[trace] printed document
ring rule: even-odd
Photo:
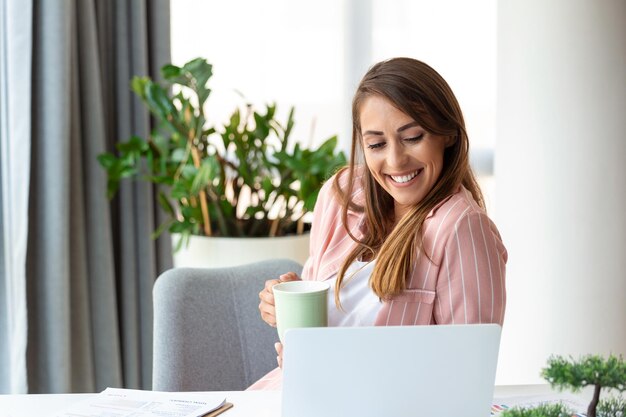
[[[225,405],[225,397],[219,393],[173,392],[161,392],[125,389],[108,388],[100,393],[84,401],[75,404],[55,415],[55,417],[161,417],[200,417]]]

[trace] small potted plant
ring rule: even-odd
[[[626,363],[621,356],[610,355],[607,359],[597,355],[586,355],[577,360],[560,356],[554,356],[549,358],[547,367],[542,370],[542,376],[548,381],[552,388],[561,389],[569,389],[575,392],[587,386],[593,386],[593,395],[587,409],[586,417],[626,417],[626,400],[621,395],[600,400],[601,389],[611,389],[618,392],[626,391]],[[570,417],[575,412],[559,402],[554,404],[540,404],[535,407],[516,407],[502,413],[502,417]]]
[[[301,235],[307,231],[306,214],[312,211],[322,183],[347,161],[345,155],[337,149],[337,137],[331,137],[316,149],[305,149],[290,142],[294,121],[294,110],[292,106],[286,121],[279,122],[275,104],[269,104],[259,111],[249,104],[234,110],[227,123],[211,126],[203,108],[211,92],[207,85],[212,73],[212,67],[205,59],[197,58],[181,66],[167,65],[162,68],[164,82],[160,84],[147,77],[134,77],[131,83],[132,90],[139,96],[158,122],[158,126],[148,138],[133,137],[117,146],[117,155],[106,153],[99,155],[99,161],[108,173],[108,194],[112,198],[124,178],[133,177],[159,185],[158,202],[169,218],[152,235],[156,237],[166,230],[177,236],[175,246],[178,250],[196,236],[228,239],[233,244],[233,238],[253,238]],[[199,249],[201,256],[208,257],[210,252],[220,252],[216,266],[222,266],[225,242],[221,241],[209,249]],[[273,257],[280,257],[281,253],[272,252]],[[241,241],[237,240],[234,247],[240,247]]]

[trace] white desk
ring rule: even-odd
[[[29,395],[0,395],[0,417],[48,417],[64,409],[75,402],[83,400],[95,394],[33,394]],[[250,416],[267,417],[278,417],[280,413],[280,391],[254,391],[246,392],[238,391],[236,392],[222,392],[227,401],[233,403],[234,407],[222,414],[226,417],[246,417]]]
[[[29,395],[0,395],[0,417],[43,417],[50,416],[76,402],[85,399],[94,394],[33,394]],[[224,417],[280,417],[281,391],[237,391],[223,393],[227,400],[235,406],[223,414]],[[544,395],[554,393],[548,385],[523,385],[519,386],[496,386],[494,396],[496,398],[517,396]]]

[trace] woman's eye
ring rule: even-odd
[[[420,134],[419,136],[408,138],[405,139],[405,141],[412,142],[417,142],[423,139],[424,134]]]
[[[380,143],[375,143],[367,145],[368,149],[376,149],[381,147],[385,145],[385,142],[378,142]]]

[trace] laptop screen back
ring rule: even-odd
[[[344,417],[348,416],[371,417],[394,416],[453,417],[468,417],[489,416],[493,393],[501,328],[494,324],[471,325],[306,328],[288,330],[285,337],[283,364],[282,417]]]

